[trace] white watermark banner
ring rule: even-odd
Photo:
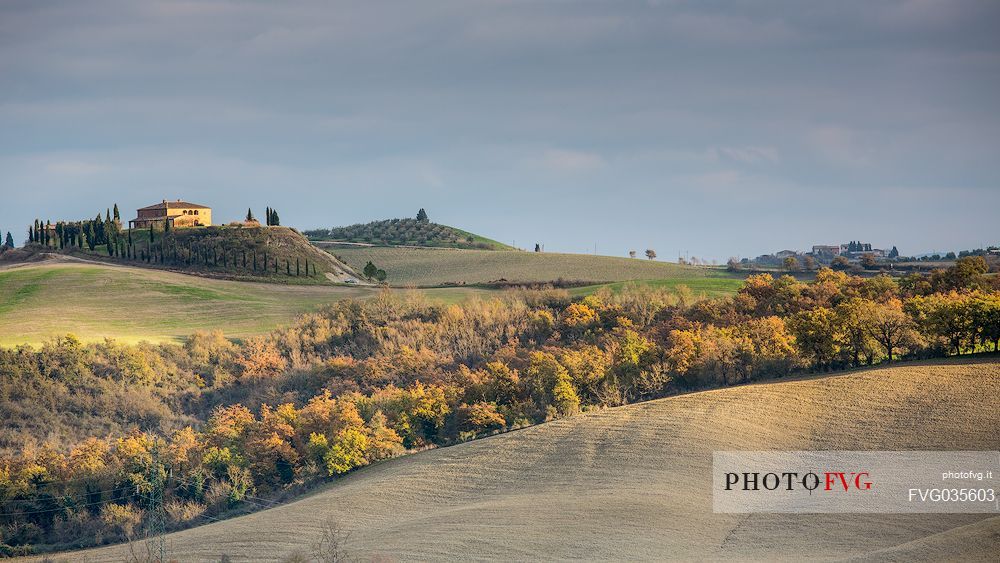
[[[713,511],[719,513],[1000,513],[1000,451],[785,451],[718,451],[713,453]]]

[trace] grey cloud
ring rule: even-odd
[[[681,248],[720,259],[831,239],[872,238],[876,244],[977,246],[996,236],[987,210],[1000,204],[996,153],[1000,136],[996,94],[1000,89],[1000,4],[987,1],[756,2],[490,1],[371,2],[105,1],[67,2],[9,2],[0,6],[0,228],[18,231],[40,212],[91,215],[94,200],[131,206],[173,195],[206,199],[234,218],[248,205],[274,205],[298,227],[325,225],[412,213],[411,207],[427,207],[435,217],[506,240],[543,241],[549,249],[584,250],[599,230],[600,248],[616,253],[641,245]]]

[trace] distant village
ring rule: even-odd
[[[729,264],[730,269],[748,268],[756,266],[781,268],[787,270],[810,270],[822,266],[829,266],[835,269],[878,269],[903,263],[948,261],[967,256],[975,256],[1000,257],[1000,247],[994,246],[972,250],[939,254],[926,254],[918,257],[901,255],[895,245],[889,249],[875,248],[870,242],[852,241],[841,244],[818,244],[812,246],[811,251],[781,250],[771,254],[765,254],[752,259],[745,258],[741,260],[730,259]]]

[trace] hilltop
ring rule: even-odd
[[[515,250],[514,248],[491,239],[449,226],[412,218],[390,219],[329,229],[314,229],[303,232],[312,241],[329,241],[376,246],[409,246],[490,250]]]
[[[18,257],[23,261],[37,260],[43,254],[58,254],[93,261],[99,261],[141,267],[164,269],[203,276],[230,279],[305,284],[340,282],[358,283],[357,275],[348,267],[329,254],[314,247],[297,230],[286,228],[237,225],[172,229],[168,231],[143,229],[124,230],[116,234],[112,242],[98,244],[91,248],[80,239],[77,243],[69,242],[60,246],[54,235],[49,244],[30,243]]]
[[[1000,448],[1000,362],[996,358],[946,359],[774,383],[756,384],[696,393],[593,412],[497,436],[399,458],[359,470],[305,498],[250,515],[167,535],[168,556],[181,560],[217,560],[224,555],[239,561],[274,561],[300,550],[308,554],[328,518],[336,518],[348,533],[344,549],[359,559],[382,557],[395,560],[542,559],[791,559],[895,557],[909,561],[939,559],[987,560],[1000,549],[1000,519],[986,514],[863,515],[851,514],[713,514],[711,507],[712,451],[732,449],[823,450],[994,450]],[[129,552],[127,545],[73,553],[74,560],[119,561]]]

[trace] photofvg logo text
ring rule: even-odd
[[[762,490],[773,491],[783,487],[789,491],[799,488],[810,491],[838,492],[865,491],[872,490],[873,483],[870,479],[870,471],[847,472],[841,471],[829,471],[817,472],[811,471],[804,473],[786,471],[781,473],[771,472],[764,473],[758,472],[726,472],[726,490],[730,491],[740,487],[745,491],[755,491]]]
[[[1000,452],[901,452],[807,451],[782,452],[762,451],[721,451],[713,454],[713,510],[720,513],[776,512],[785,513],[822,513],[853,512],[857,513],[1000,512]]]

